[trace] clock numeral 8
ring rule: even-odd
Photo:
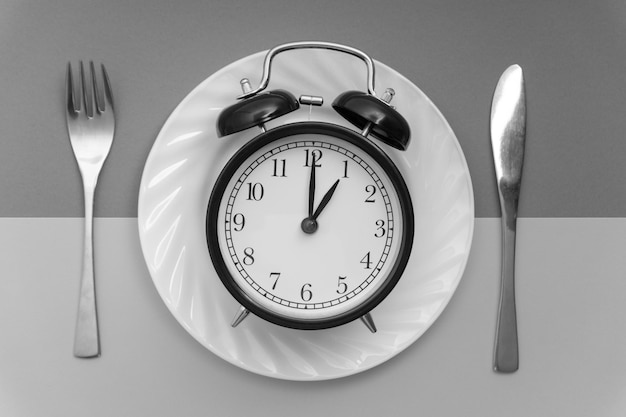
[[[243,262],[244,264],[249,266],[255,263],[255,259],[253,256],[254,254],[254,249],[250,247],[248,247],[244,249],[244,255]]]

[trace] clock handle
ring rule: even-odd
[[[343,52],[359,58],[365,63],[367,70],[367,90],[370,95],[376,97],[374,86],[374,78],[375,72],[373,60],[361,50],[351,47],[335,43],[316,41],[302,41],[298,42],[287,43],[277,46],[269,50],[265,58],[263,66],[263,72],[262,79],[259,86],[255,89],[244,93],[237,98],[244,99],[255,95],[262,91],[268,86],[270,78],[272,61],[279,53],[291,50],[300,49],[322,49]]]

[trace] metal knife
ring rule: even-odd
[[[525,90],[522,68],[517,65],[512,65],[504,71],[495,89],[491,108],[490,131],[502,217],[502,263],[500,297],[496,332],[493,367],[496,372],[516,372],[519,365],[517,324],[515,298],[515,251],[517,215],[524,155],[526,127],[526,113]]]

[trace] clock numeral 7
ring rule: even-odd
[[[272,290],[275,290],[279,279],[281,274],[280,272],[271,272],[270,275],[270,279],[274,279],[274,282],[272,286]]]

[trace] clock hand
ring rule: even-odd
[[[333,195],[339,183],[339,178],[327,192],[322,199],[319,205],[313,214],[310,218],[312,220],[316,220],[328,203]]]
[[[312,158],[311,171],[309,186],[308,212],[308,216],[309,218],[313,215],[314,207],[315,185],[316,184],[315,169],[316,163],[315,158]]]

